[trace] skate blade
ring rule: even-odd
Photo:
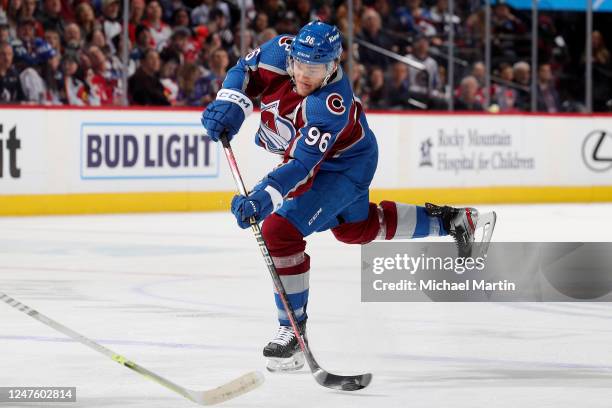
[[[475,241],[477,252],[472,254],[472,257],[483,257],[488,251],[489,246],[495,226],[497,217],[495,211],[479,214],[477,223],[475,231]]]
[[[299,352],[288,358],[278,358],[268,357],[268,362],[266,367],[268,371],[273,372],[288,372],[300,370],[304,365],[305,361],[303,352]]]

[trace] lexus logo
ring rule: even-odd
[[[589,133],[584,140],[582,147],[582,157],[585,164],[588,168],[596,172],[603,172],[612,169],[612,133],[604,130],[596,130]]]

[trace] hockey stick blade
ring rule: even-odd
[[[345,391],[355,391],[360,390],[368,386],[372,379],[372,374],[368,373],[359,375],[344,376],[340,375],[332,374],[324,370],[320,368],[314,373],[315,380],[321,385],[328,388]]]
[[[264,382],[264,378],[262,374],[258,372],[251,372],[211,390],[197,391],[185,388],[166,379],[84,336],[19,302],[0,291],[0,299],[14,308],[26,314],[44,324],[110,358],[114,361],[182,396],[200,405],[211,405],[220,403],[244,394],[258,387]]]
[[[205,391],[199,391],[187,390],[191,400],[201,405],[214,405],[229,400],[246,393],[262,385],[264,381],[264,376],[259,372],[255,371],[243,375],[236,379],[214,389]]]

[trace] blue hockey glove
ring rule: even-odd
[[[240,195],[234,196],[231,205],[231,210],[237,220],[238,225],[243,229],[250,227],[250,218],[253,216],[258,223],[282,206],[283,201],[282,196],[278,189],[269,184],[267,185],[259,184],[257,189],[250,193],[248,197]]]
[[[245,94],[236,89],[221,89],[217,94],[216,100],[209,104],[202,114],[201,121],[206,133],[213,141],[217,142],[226,129],[228,132],[228,139],[230,140],[237,134],[245,119],[253,110],[253,103]]]

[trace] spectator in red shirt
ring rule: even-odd
[[[75,56],[69,55],[62,60],[62,65],[64,80],[65,103],[69,105],[82,106],[100,106],[100,101],[96,94],[92,94],[90,87],[88,84],[77,77],[77,73],[79,69],[79,63]]]
[[[44,34],[44,30],[42,24],[38,21],[36,19],[35,15],[37,11],[37,0],[24,0],[22,6],[20,10],[20,18],[28,18],[35,19],[35,33],[37,37],[42,37]]]
[[[92,83],[97,86],[100,92],[101,105],[104,106],[112,105],[120,103],[119,98],[121,94],[121,91],[119,87],[119,78],[118,73],[113,72],[110,61],[100,48],[92,45],[87,50],[87,54],[90,60],[91,66],[93,73]]]
[[[129,37],[132,44],[136,42],[137,35],[136,34],[136,29],[142,22],[145,9],[145,4],[144,0],[131,0],[129,23],[128,29],[129,33]]]
[[[172,29],[167,24],[162,21],[162,16],[163,10],[158,0],[151,0],[146,7],[146,19],[143,24],[148,27],[154,40],[155,48],[159,50],[163,49],[172,34]]]

